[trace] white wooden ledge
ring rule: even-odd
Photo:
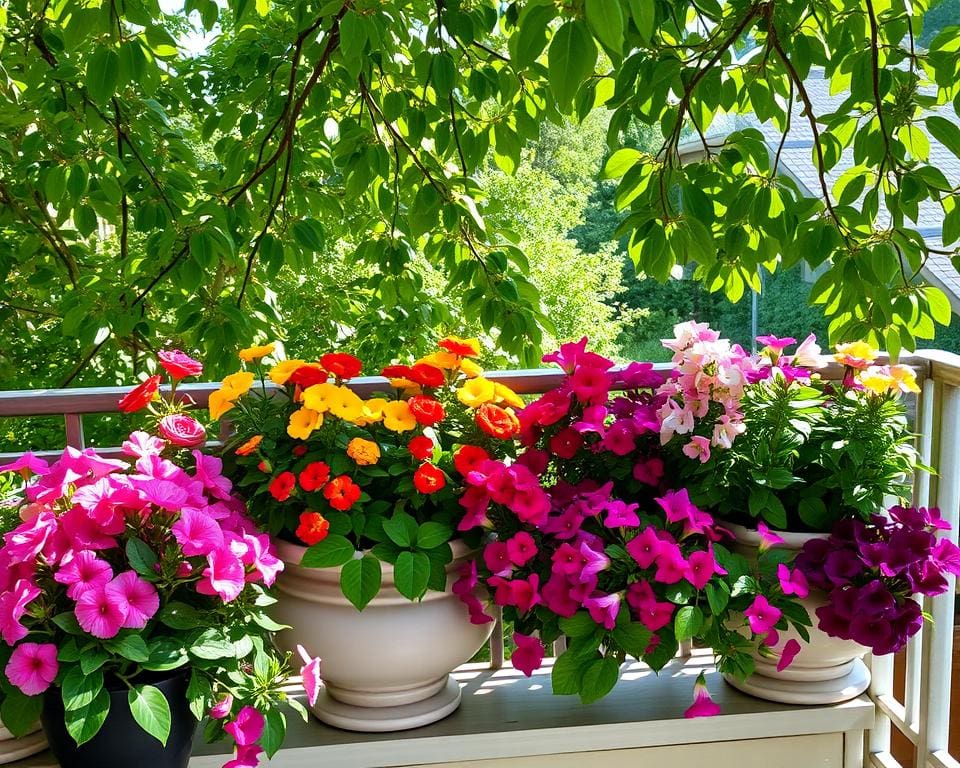
[[[489,768],[511,765],[522,766],[559,765],[556,755],[574,756],[591,751],[590,764],[602,757],[604,765],[620,765],[616,755],[632,756],[629,763],[636,766],[638,757],[671,760],[662,764],[726,766],[761,765],[744,752],[754,742],[782,758],[764,765],[795,765],[783,755],[801,750],[799,765],[855,768],[860,760],[863,732],[873,726],[874,706],[865,696],[841,705],[801,707],[769,703],[744,695],[725,684],[712,668],[710,656],[698,655],[673,661],[657,676],[640,663],[627,664],[613,693],[593,705],[583,707],[575,697],[553,696],[550,687],[550,661],[529,679],[509,667],[494,671],[483,665],[466,665],[454,673],[464,690],[461,708],[447,719],[419,729],[385,734],[361,734],[337,730],[312,720],[308,723],[289,715],[286,746],[268,764],[274,768],[312,768],[318,765],[352,768],[473,765]],[[707,671],[708,688],[723,713],[713,718],[684,719],[683,712],[691,702],[693,683],[701,670]],[[190,768],[220,768],[228,757],[226,743],[198,745]],[[56,765],[47,754],[13,764],[17,768],[51,768]],[[709,751],[697,752],[708,744]]]

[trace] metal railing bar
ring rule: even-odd
[[[84,438],[82,416],[77,413],[64,413],[66,445],[80,449],[84,447]]]

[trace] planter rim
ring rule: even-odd
[[[783,548],[791,550],[800,550],[806,542],[816,539],[825,539],[829,537],[830,533],[810,533],[790,531],[772,531],[784,540]],[[720,520],[719,524],[730,531],[738,543],[759,547],[761,540],[759,532],[754,528],[749,528],[745,526]]]
[[[303,556],[306,551],[307,547],[274,537],[273,543],[281,560],[290,565],[302,568],[307,571],[322,573],[339,574],[343,566],[334,566],[322,568],[308,568],[300,565]],[[453,556],[452,560],[446,567],[448,571],[460,561],[472,554],[475,550],[467,545],[462,539],[456,538],[449,541]],[[394,565],[380,560],[383,577],[393,581]],[[369,550],[355,552],[353,559],[360,559]]]

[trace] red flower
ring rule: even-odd
[[[158,359],[160,364],[171,377],[178,381],[187,377],[201,375],[203,368],[202,363],[193,359],[178,349],[158,351]]]
[[[562,459],[572,459],[583,446],[583,440],[581,436],[577,431],[570,427],[565,427],[556,433],[550,440],[549,445],[551,453]]]
[[[322,356],[320,360],[321,366],[339,379],[350,379],[359,375],[362,368],[362,362],[357,358],[349,354],[343,353],[329,353]]]
[[[382,369],[381,374],[384,377],[390,379],[402,379],[413,380],[412,377],[413,373],[411,367],[406,365],[388,365]]]
[[[466,357],[474,357],[478,355],[480,351],[477,339],[466,339],[455,336],[450,336],[440,340],[437,346],[455,355]]]
[[[433,387],[439,387],[443,385],[445,381],[445,375],[442,370],[432,365],[425,363],[417,363],[410,367],[407,378],[422,386]]]
[[[465,476],[470,472],[476,469],[485,461],[490,459],[488,452],[481,447],[470,445],[464,445],[456,451],[453,458],[455,468],[461,475]]]
[[[514,437],[519,431],[519,422],[515,416],[501,407],[491,403],[487,403],[478,408],[475,417],[476,424],[482,431],[491,436],[500,439],[508,439]]]
[[[340,475],[329,482],[324,488],[323,493],[332,508],[339,511],[348,511],[361,496],[361,489],[348,475]]]
[[[140,410],[145,407],[151,402],[158,390],[161,380],[161,375],[154,375],[147,379],[120,399],[118,407],[121,412],[130,413]]]
[[[411,455],[416,459],[420,461],[424,461],[432,456],[434,445],[433,441],[428,437],[422,435],[414,438],[408,443],[408,449]]]
[[[299,478],[300,485],[306,492],[312,492],[317,490],[326,484],[330,477],[330,468],[328,464],[321,461],[309,463],[300,473]]]
[[[291,383],[299,386],[304,389],[315,384],[323,383],[327,381],[329,377],[326,371],[314,365],[303,365],[296,369],[288,378],[287,383]]]
[[[265,473],[269,473],[271,470],[270,465],[265,460],[261,460],[258,464],[257,467],[261,472]]]
[[[446,414],[442,404],[440,401],[428,395],[414,395],[407,402],[411,412],[418,423],[424,426],[433,426],[444,419]]]
[[[431,494],[440,490],[446,485],[446,478],[441,470],[429,462],[424,462],[416,471],[413,476],[413,484],[418,491],[424,494]]]
[[[272,480],[269,485],[269,492],[276,500],[281,502],[288,499],[296,485],[296,477],[292,472],[286,471],[281,473]]]
[[[297,537],[302,541],[309,546],[316,544],[325,539],[329,533],[330,523],[320,513],[308,511],[301,514],[299,518],[299,524],[295,532]]]
[[[299,458],[306,454],[308,450],[307,446],[303,445],[296,445],[292,450],[293,455]]]

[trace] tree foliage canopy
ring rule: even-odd
[[[457,327],[465,316],[477,321],[522,363],[532,363],[550,323],[515,234],[483,218],[487,202],[477,178],[490,161],[511,174],[545,122],[609,111],[607,175],[621,179],[616,198],[631,256],[646,275],[665,280],[674,265],[696,261],[698,278],[734,299],[758,282],[758,269],[832,257],[832,266],[814,289],[838,339],[872,332],[893,351],[933,335],[934,322],[950,319],[943,294],[913,281],[929,251],[913,224],[919,202],[932,199],[945,210],[944,243],[960,238],[958,192],[926,157],[922,126],[960,156],[960,127],[924,110],[960,100],[960,34],[948,28],[923,51],[914,44],[928,0],[572,0],[227,0],[187,0],[183,13],[165,14],[155,0],[11,0],[1,7],[0,138],[0,318],[20,336],[43,330],[69,349],[45,375],[56,383],[73,382],[107,347],[133,357],[165,337],[203,351],[216,370],[255,335],[283,333],[285,291],[309,286],[330,292],[315,323],[331,339],[374,334],[392,338]],[[682,166],[676,152],[681,136],[705,134],[718,112],[749,112],[785,128],[792,102],[799,101],[817,139],[812,160],[824,179],[819,200],[804,199],[754,130],[736,131],[702,162]],[[821,66],[845,100],[832,115],[814,114],[803,81],[813,66]],[[665,138],[657,153],[623,146],[636,123],[657,127]],[[195,56],[179,45],[190,23],[220,34]],[[858,171],[830,190],[825,173],[850,149]],[[424,289],[423,263],[446,278],[454,303]],[[19,374],[38,354],[7,351],[6,363]],[[740,59],[735,49],[749,38],[757,45]]]

